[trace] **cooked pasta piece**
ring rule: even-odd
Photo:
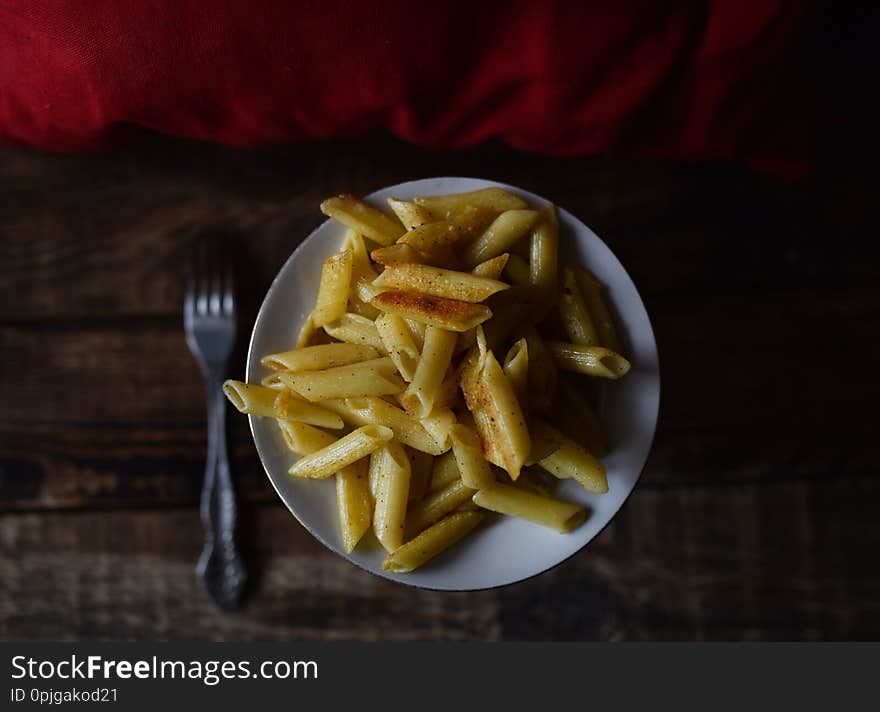
[[[470,410],[471,400],[477,404],[476,412],[471,408],[483,444],[490,443],[491,447],[486,454],[490,461],[507,471],[511,478],[515,480],[531,449],[531,440],[523,413],[514,393],[512,385],[491,351],[486,354],[481,372],[476,384],[475,392],[469,397],[465,394]]]
[[[570,266],[566,266],[563,271],[563,286],[559,304],[559,311],[564,327],[569,339],[572,343],[587,346],[598,345],[598,338],[595,326],[582,295],[573,270]]]
[[[443,488],[455,480],[460,480],[460,472],[454,454],[451,450],[441,455],[434,458],[428,491],[433,492]]]
[[[389,290],[379,294],[370,302],[382,311],[392,313],[449,331],[463,332],[489,319],[492,315],[491,310],[484,305],[471,303],[402,290]]]
[[[312,312],[312,318],[316,326],[320,327],[341,317],[346,313],[348,302],[352,270],[352,250],[345,250],[328,258],[323,265],[318,294],[315,306]]]
[[[544,496],[509,485],[499,483],[490,489],[477,491],[472,500],[480,507],[503,514],[520,518],[554,529],[561,533],[570,531],[583,523],[586,517],[586,510],[579,505],[554,498]]]
[[[512,345],[505,357],[503,367],[504,373],[509,379],[521,408],[526,412],[528,403],[528,390],[529,358],[528,347],[525,338],[521,338]]]
[[[530,245],[530,282],[545,294],[548,307],[556,302],[556,294],[558,290],[558,224],[555,207],[551,202],[539,209],[540,219],[531,236]]]
[[[435,406],[429,415],[420,419],[420,422],[424,428],[439,445],[445,449],[451,446],[449,438],[450,438],[451,430],[456,422],[456,416],[450,408],[446,407],[438,407],[435,402]]]
[[[346,407],[350,409],[356,419],[366,423],[375,423],[392,429],[395,435],[400,442],[408,446],[433,455],[439,455],[447,450],[448,446],[437,442],[417,419],[413,418],[401,409],[379,397],[366,397],[354,399],[346,399]]]
[[[438,220],[449,219],[469,207],[476,207],[494,212],[499,214],[507,210],[527,208],[527,203],[520,198],[500,188],[488,188],[470,192],[455,194],[416,197],[413,202],[424,207],[430,212],[433,219]]]
[[[574,440],[584,445],[586,449],[597,457],[603,457],[608,451],[603,428],[600,420],[596,412],[579,385],[568,379],[563,379],[559,394],[561,407],[554,413],[548,415],[559,430]]]
[[[392,439],[393,435],[392,429],[377,425],[367,425],[355,430],[329,445],[303,457],[289,468],[289,474],[299,477],[306,477],[316,479],[323,479],[368,455]]]
[[[387,203],[403,225],[408,230],[431,221],[433,217],[430,212],[424,207],[413,202],[394,198],[388,198]]]
[[[367,204],[351,195],[344,194],[323,201],[320,206],[321,211],[327,216],[335,219],[347,227],[382,245],[393,244],[405,231],[402,225],[375,208]]]
[[[462,255],[464,263],[471,268],[482,262],[507,251],[530,230],[538,219],[538,214],[535,210],[519,209],[505,211],[497,217],[492,223],[479,237],[466,247]]]
[[[398,548],[387,557],[383,564],[384,570],[400,573],[411,572],[459,541],[472,531],[482,521],[483,515],[477,511],[453,513],[424,531],[417,537]]]
[[[301,348],[316,344],[316,338],[321,332],[319,328],[315,324],[311,312],[306,318],[298,334],[296,342],[296,348]]]
[[[381,357],[374,359],[323,370],[280,374],[280,378],[285,385],[306,400],[314,402],[330,399],[367,396],[390,395],[403,392],[405,383],[396,372],[396,367],[391,357]]]
[[[550,409],[557,392],[558,371],[554,357],[544,341],[533,326],[528,326],[521,331],[525,339],[529,358],[528,381],[528,401],[531,409],[536,412],[544,412]]]
[[[330,445],[338,439],[338,437],[325,432],[316,427],[300,422],[283,419],[278,419],[277,423],[286,444],[291,451],[299,455],[307,455]]]
[[[370,346],[384,354],[385,348],[374,323],[368,318],[352,313],[346,313],[339,319],[323,326],[324,331],[333,338],[343,342]]]
[[[470,273],[444,269],[422,264],[399,263],[388,265],[379,277],[374,281],[374,285],[386,289],[401,289],[468,302],[482,302],[493,294],[508,289],[509,285],[499,281],[476,276]]]
[[[472,274],[477,276],[495,280],[499,280],[503,273],[507,263],[510,257],[510,253],[504,253],[482,262],[475,266],[472,270]]]
[[[428,325],[426,329],[424,344],[412,382],[408,386],[404,395],[404,404],[408,413],[419,418],[426,418],[431,412],[450,364],[456,341],[456,333]]]
[[[404,447],[410,462],[410,467],[411,473],[408,500],[409,503],[416,503],[421,501],[427,492],[430,481],[432,468],[434,457],[431,455],[412,448]]]
[[[577,443],[551,428],[546,424],[536,423],[534,427],[549,428],[560,445],[549,454],[536,462],[539,466],[560,479],[571,478],[576,480],[588,491],[596,493],[603,493],[608,491],[608,483],[605,468],[599,460]]]
[[[345,365],[377,358],[379,354],[376,349],[368,345],[344,343],[334,343],[295,349],[290,351],[267,355],[261,359],[261,363],[268,368],[275,370],[293,373],[303,371],[313,371]]]
[[[593,318],[599,337],[599,344],[621,354],[621,348],[616,329],[602,294],[603,286],[590,272],[578,266],[575,270],[576,279],[588,309]]]
[[[228,379],[223,386],[223,390],[228,399],[239,412],[266,417],[289,419],[329,428],[341,428],[344,424],[339,416],[330,411],[297,398],[285,389],[276,389],[254,384],[248,384]]]
[[[528,262],[522,257],[516,254],[510,254],[504,273],[505,279],[511,284],[521,286],[526,286],[531,284],[530,277],[530,267]]]
[[[420,356],[419,350],[404,319],[397,315],[383,312],[374,322],[385,348],[400,374],[405,381],[412,382]]]
[[[360,540],[370,527],[373,516],[373,505],[370,495],[366,477],[367,460],[363,459],[337,472],[335,480],[337,504],[343,548],[346,553],[351,553],[355,548]]]
[[[429,526],[448,514],[454,511],[460,506],[471,499],[476,489],[467,486],[459,479],[451,482],[441,490],[433,492],[417,505],[411,508],[406,517],[405,539],[408,540],[415,536]]]
[[[607,348],[594,346],[585,346],[562,342],[550,341],[547,345],[559,368],[566,370],[600,377],[613,380],[619,379],[629,371],[631,366],[630,362],[619,354]]]
[[[422,263],[427,261],[427,256],[407,244],[400,243],[396,243],[391,245],[375,249],[370,253],[372,260],[378,264],[386,266],[392,265],[398,263]]]
[[[373,524],[374,531],[378,540],[387,551],[393,551],[402,544],[403,540],[411,473],[409,460],[402,446],[394,440],[381,447],[381,454],[377,457],[379,461]]]
[[[489,462],[483,456],[481,440],[478,434],[464,424],[458,424],[452,427],[450,435],[454,457],[459,471],[461,480],[466,486],[475,490],[490,487],[495,483],[495,478],[491,470]]]

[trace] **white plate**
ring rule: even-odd
[[[311,481],[292,478],[286,472],[294,458],[285,446],[276,425],[271,420],[250,416],[251,429],[259,456],[276,491],[299,522],[329,549],[364,569],[385,578],[420,587],[443,590],[476,590],[509,584],[543,572],[571,556],[591,541],[614,516],[637,482],[648,455],[654,435],[659,405],[659,367],[656,345],[648,315],[633,282],[612,252],[596,234],[563,208],[559,210],[561,254],[588,267],[607,287],[608,300],[632,369],[625,378],[606,387],[600,417],[605,425],[612,451],[604,460],[608,475],[609,492],[600,496],[587,493],[574,480],[559,482],[558,495],[587,506],[591,512],[585,524],[569,534],[561,534],[526,521],[500,516],[415,572],[407,574],[386,573],[381,567],[385,554],[373,538],[362,542],[351,556],[343,552],[339,534],[333,481]],[[246,374],[247,382],[258,382],[267,373],[259,361],[263,355],[292,348],[299,329],[315,302],[323,260],[340,249],[345,228],[330,219],[317,228],[291,255],[273,282],[258,314],[250,343]],[[465,192],[495,185],[504,188],[538,206],[546,202],[542,197],[507,185],[479,179],[449,177],[419,180],[385,188],[370,195],[366,201],[385,208],[385,198]],[[299,535],[292,526],[291,536]]]

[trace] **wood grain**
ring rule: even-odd
[[[868,638],[880,632],[880,578],[874,560],[847,553],[880,546],[877,528],[869,523],[880,488],[877,478],[827,482],[637,490],[616,519],[588,548],[551,572],[517,585],[492,591],[458,594],[418,591],[372,577],[320,547],[277,502],[246,509],[244,539],[247,557],[259,575],[240,614],[219,614],[199,588],[191,569],[199,548],[200,524],[195,510],[25,514],[0,517],[0,638],[138,638],[422,640],[451,639],[645,640],[656,639],[817,639]],[[851,516],[837,516],[843,505]]]
[[[430,639],[871,639],[880,635],[880,579],[875,505],[880,485],[880,440],[865,407],[880,399],[877,375],[880,255],[870,231],[880,216],[873,173],[847,173],[844,163],[806,183],[791,184],[731,164],[683,165],[526,156],[492,144],[461,151],[433,151],[374,135],[347,141],[241,151],[158,138],[116,152],[87,156],[49,156],[12,148],[0,155],[0,638]],[[203,385],[183,339],[180,312],[181,284],[190,241],[205,231],[223,231],[240,241],[242,332],[246,333],[268,283],[295,246],[323,219],[316,208],[321,198],[344,191],[362,194],[392,183],[432,175],[474,175],[503,180],[541,194],[574,212],[602,236],[627,268],[645,299],[661,352],[661,417],[655,445],[639,486],[618,517],[587,550],[548,574],[499,591],[457,595],[409,590],[369,576],[325,551],[288,516],[262,474],[244,418],[231,417],[230,447],[243,509],[243,538],[254,580],[245,608],[237,615],[220,615],[198,588],[192,572],[202,537],[196,509],[204,459]],[[244,338],[231,368],[243,374]]]

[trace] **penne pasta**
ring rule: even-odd
[[[620,342],[614,324],[602,295],[603,286],[590,272],[579,267],[574,269],[576,279],[587,307],[593,318],[599,337],[599,344],[621,354]]]
[[[594,493],[603,493],[608,491],[607,475],[604,467],[600,461],[581,446],[557,431],[553,431],[549,426],[544,423],[542,427],[550,429],[560,445],[549,454],[536,462],[539,466],[559,479],[571,478],[576,480],[587,490]]]
[[[598,345],[598,338],[595,326],[577,283],[573,269],[568,265],[563,271],[563,286],[559,302],[559,312],[564,327],[570,341],[575,344],[590,346]]]
[[[450,366],[438,391],[434,404],[434,409],[454,407],[460,402],[457,380],[457,376],[454,368]],[[458,350],[458,341],[456,341],[456,353]]]
[[[520,518],[554,529],[561,533],[570,531],[585,522],[586,512],[584,508],[576,504],[541,495],[509,485],[499,483],[490,489],[477,491],[472,500],[480,507],[503,514]]]
[[[531,285],[530,276],[530,265],[524,258],[516,254],[510,254],[504,273],[505,277],[511,284],[519,286],[526,286]]]
[[[451,331],[462,332],[474,327],[490,318],[493,314],[487,306],[418,293],[399,290],[389,290],[376,296],[371,303],[383,312],[388,312],[432,326]]]
[[[352,250],[345,250],[328,258],[323,265],[317,300],[311,316],[315,326],[320,327],[341,317],[346,313],[348,302],[352,271]]]
[[[434,221],[414,228],[406,232],[397,242],[409,245],[422,252],[429,253],[443,252],[452,248],[457,244],[471,239],[488,227],[496,215],[494,211],[476,206],[467,206],[449,219]]]
[[[424,263],[428,257],[409,245],[401,243],[397,243],[387,246],[374,249],[370,254],[373,261],[381,265],[387,266],[399,263]]]
[[[502,212],[481,235],[464,249],[462,256],[464,263],[471,268],[482,262],[507,251],[532,228],[538,218],[538,214],[535,210],[519,209],[514,209]]]
[[[351,553],[370,525],[372,518],[372,504],[367,483],[366,465],[367,461],[363,459],[339,470],[336,474],[336,493],[342,542],[345,552]],[[278,423],[287,445],[295,454],[308,455],[332,444],[337,439],[333,436],[309,425],[292,421],[279,420]]]
[[[404,232],[403,226],[380,211],[351,195],[344,194],[323,201],[320,206],[321,211],[326,215],[334,219],[356,232],[382,245],[393,244]]]
[[[275,404],[276,413],[275,417],[302,422],[312,425],[333,429],[341,429],[344,424],[340,416],[320,406],[302,399],[288,389],[286,388],[274,392],[278,393]]]
[[[564,434],[583,445],[591,453],[598,457],[603,457],[608,451],[605,441],[604,431],[600,420],[586,396],[578,385],[567,380],[562,380],[563,386],[559,392],[562,407],[551,416],[551,420]]]
[[[459,423],[452,428],[450,435],[454,457],[459,471],[461,480],[466,486],[475,490],[490,487],[495,483],[495,478],[491,470],[489,463],[483,456],[481,441],[477,433],[465,425]]]
[[[456,479],[443,488],[430,494],[406,514],[405,539],[410,539],[446,515],[454,511],[463,504],[471,499],[476,489],[466,486],[461,479]]]
[[[408,499],[408,503],[419,502],[425,497],[430,481],[434,456],[411,448],[404,447],[410,462],[410,468],[411,472]]]
[[[326,447],[304,456],[289,468],[289,474],[294,476],[321,479],[328,477],[347,466],[365,457],[393,438],[391,429],[378,425],[367,425],[353,431]]]
[[[450,408],[446,407],[437,407],[436,402],[434,408],[430,414],[419,421],[424,428],[439,445],[445,449],[451,446],[449,440],[452,428],[456,422],[456,416]]]
[[[420,355],[411,332],[403,318],[395,314],[383,313],[374,322],[380,337],[386,350],[403,379],[409,383],[413,380]]]
[[[509,285],[499,281],[476,276],[472,274],[420,264],[401,263],[399,264],[390,264],[374,282],[374,286],[393,289],[401,289],[468,302],[481,302],[493,294],[508,289]]]
[[[342,398],[368,396],[393,395],[405,391],[405,382],[397,375],[395,365],[391,358],[384,357],[318,371],[308,371],[293,373],[282,373],[279,377],[286,386],[303,398],[312,402]]]
[[[316,342],[315,338],[320,332],[319,328],[315,325],[311,312],[306,318],[298,334],[296,342],[296,348],[302,348],[312,345]]]
[[[504,374],[508,377],[518,401],[523,410],[527,410],[528,395],[529,356],[527,343],[524,337],[512,344],[505,357],[503,367]]]
[[[328,446],[335,442],[338,438],[315,427],[301,422],[279,419],[277,423],[287,446],[292,452],[304,456]]]
[[[347,194],[324,200],[321,210],[347,227],[340,251],[324,261],[315,306],[298,333],[294,349],[264,355],[259,385],[226,380],[222,391],[240,412],[275,419],[286,447],[300,458],[288,468],[292,477],[334,480],[341,547],[352,553],[371,526],[387,555],[382,568],[394,572],[411,572],[465,536],[485,518],[484,509],[518,517],[564,532],[578,526],[588,515],[584,507],[552,497],[552,486],[562,479],[573,479],[593,494],[608,492],[608,478],[600,457],[606,452],[603,429],[587,391],[595,381],[558,374],[561,370],[616,380],[632,368],[622,354],[601,283],[587,270],[575,265],[560,266],[559,216],[551,202],[535,210],[517,196],[495,187],[462,194],[386,200],[395,217]]]
[[[434,327],[429,325],[426,329],[424,344],[413,379],[407,388],[403,400],[406,411],[417,418],[426,418],[431,412],[450,363],[457,338],[455,333]]]
[[[426,327],[424,323],[407,318],[403,318],[408,327],[418,350],[420,353],[424,343],[424,338]]]
[[[546,422],[536,418],[532,421],[530,431],[532,442],[531,450],[526,461],[526,465],[533,465],[542,459],[548,456],[562,445],[562,438],[560,433],[549,426]]]
[[[442,220],[450,218],[471,206],[494,212],[499,214],[507,210],[521,209],[529,206],[525,201],[500,188],[488,188],[470,192],[457,194],[416,197],[413,202],[427,209],[434,220]]]
[[[223,391],[228,399],[239,412],[265,417],[289,419],[329,428],[341,428],[343,424],[342,419],[334,413],[295,397],[285,389],[269,388],[261,385],[249,384],[228,379],[223,385]]]
[[[477,276],[496,280],[500,279],[503,272],[510,257],[510,253],[504,253],[495,257],[482,262],[477,265],[472,269],[471,273]]]
[[[529,359],[528,382],[528,401],[532,410],[536,412],[545,412],[550,408],[557,392],[558,371],[554,357],[544,341],[533,326],[529,326],[521,331],[526,341]]]
[[[261,359],[262,365],[273,370],[291,372],[312,371],[336,367],[377,358],[379,354],[376,349],[368,345],[344,343],[331,343],[267,355]]]
[[[394,198],[388,198],[387,203],[403,225],[408,230],[433,220],[432,214],[425,207],[413,202]]]
[[[552,496],[552,492],[551,485],[547,482],[548,475],[544,475],[543,470],[535,468],[524,468],[521,473],[520,476],[513,486],[541,496],[548,497]]]
[[[558,265],[558,223],[555,207],[552,203],[548,203],[540,209],[540,219],[531,235],[529,260],[530,272],[530,283],[543,294],[543,308],[536,312],[535,316],[541,318],[557,301],[557,296],[559,288]]]
[[[343,342],[369,346],[384,354],[385,348],[374,323],[368,318],[352,313],[347,313],[335,321],[324,325],[324,331],[331,337]]]
[[[272,372],[265,376],[261,380],[259,385],[272,389],[279,390],[286,387],[284,383],[280,379],[281,372]]]
[[[384,570],[400,573],[411,572],[453,545],[462,539],[478,525],[483,517],[482,513],[475,511],[454,513],[435,524],[410,541],[398,548],[387,557],[383,564]]]
[[[369,528],[373,517],[373,504],[371,499],[366,477],[367,460],[361,460],[337,472],[335,479],[337,506],[339,516],[340,530],[343,548],[346,553],[351,553]]]
[[[460,472],[453,453],[451,450],[433,459],[431,475],[428,491],[433,492],[443,488],[455,480],[460,480]]]
[[[486,355],[477,387],[480,417],[474,416],[482,441],[491,443],[490,461],[502,468],[515,480],[531,449],[531,440],[522,410],[516,398],[512,385],[490,350]]]
[[[547,345],[558,367],[565,370],[591,375],[613,380],[619,379],[629,371],[631,366],[630,362],[619,354],[607,348],[594,346],[585,346],[562,342],[550,341]]]
[[[411,473],[409,460],[403,448],[399,443],[392,441],[381,447],[381,455],[376,456],[378,477],[373,522],[374,531],[378,540],[387,551],[393,551],[403,543],[404,530]]]
[[[390,428],[401,443],[418,450],[434,455],[440,455],[449,448],[444,444],[438,443],[418,420],[413,418],[401,409],[390,403],[378,397],[364,397],[366,398],[347,399],[345,405],[352,414],[352,419],[364,423],[375,423]]]

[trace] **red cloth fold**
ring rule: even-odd
[[[60,151],[100,149],[126,135],[132,127],[243,146],[279,141],[347,136],[381,125],[403,139],[429,145],[461,146],[496,137],[517,148],[556,155],[608,153],[693,160],[740,158],[768,170],[794,176],[810,173],[813,163],[811,108],[806,74],[809,4],[764,0],[700,2],[479,2],[414,3],[410,0],[273,2],[122,0],[0,0],[0,140]]]

